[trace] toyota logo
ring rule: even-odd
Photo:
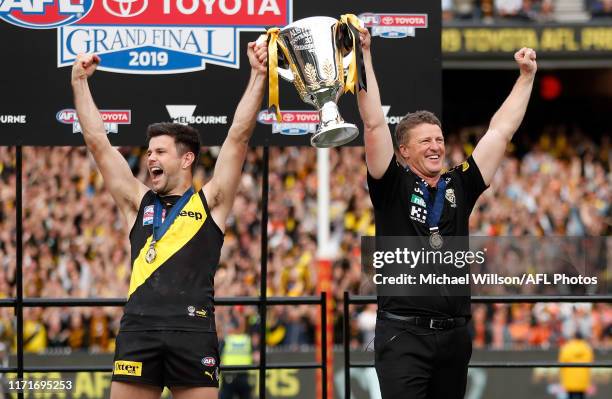
[[[385,16],[382,21],[384,25],[392,25],[394,22],[394,18],[390,16]]]
[[[129,17],[133,17],[139,15],[145,11],[148,5],[148,0],[103,0],[103,6],[106,11],[110,14],[115,16],[124,18]],[[138,2],[142,3],[139,9],[136,10],[134,3],[138,3]]]

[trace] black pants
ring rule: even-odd
[[[585,393],[583,392],[568,392],[568,399],[584,399],[585,397]]]
[[[468,365],[472,352],[472,341],[466,325],[448,330],[434,330],[410,325],[405,322],[378,318],[376,326],[376,334],[374,342],[375,352],[375,366],[383,399],[397,399],[401,398],[412,399],[459,399],[464,397],[466,388]]]
[[[221,386],[219,397],[222,399],[250,399],[252,388],[249,384],[248,377],[248,373],[244,372],[236,372],[234,373],[225,373],[223,376],[223,382]]]

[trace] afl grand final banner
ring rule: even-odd
[[[429,109],[439,113],[441,108],[440,45],[441,41],[440,4],[426,0],[413,0],[409,2],[357,0],[350,2],[279,0],[0,0],[0,85],[3,94],[0,100],[0,145],[84,145],[81,130],[72,102],[70,70],[77,54],[83,52],[100,54],[101,63],[90,84],[111,141],[114,145],[144,145],[144,130],[149,123],[164,121],[187,123],[199,129],[203,142],[207,145],[217,145],[223,142],[249,75],[246,45],[269,27],[283,27],[299,19],[311,16],[329,16],[337,18],[346,13],[357,14],[372,31],[374,61],[380,84],[384,111],[389,123],[394,124],[408,111]],[[282,120],[266,110],[267,97],[262,105],[252,145],[307,145],[318,124],[318,113],[301,101],[290,83],[281,82]],[[355,97],[347,93],[338,104],[346,120],[360,125]],[[350,144],[362,144],[361,137]]]

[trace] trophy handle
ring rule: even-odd
[[[279,55],[279,64],[277,67],[277,71],[280,77],[289,82],[293,83],[295,79],[293,73],[289,68],[283,68],[280,63],[287,64],[283,51],[282,50],[278,53]],[[256,41],[257,44],[260,44],[268,40],[268,35],[261,34]]]
[[[279,76],[285,80],[291,83],[293,83],[295,79],[295,78],[291,70],[287,68],[283,68],[279,66],[277,69]]]
[[[352,50],[349,54],[344,57],[343,58],[343,67],[345,78],[348,73],[349,68],[352,60]]]

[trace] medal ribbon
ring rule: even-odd
[[[352,54],[348,72],[344,86],[344,91],[345,93],[349,91],[355,94],[355,86],[360,90],[366,88],[365,71],[361,46],[359,39],[359,32],[363,32],[365,28],[361,27],[361,21],[353,14],[343,14],[340,19],[340,24],[346,24],[352,39]]]
[[[430,195],[429,191],[426,184],[422,181],[419,182],[419,185],[423,194],[424,199],[426,203],[427,215],[426,219],[427,223],[430,228],[437,228],[439,222],[441,218],[443,207],[445,194],[446,184],[446,179],[441,176],[437,184],[437,189],[435,198],[433,204],[430,203],[429,195]]]
[[[190,189],[186,191],[172,208],[162,223],[162,217],[163,207],[158,195],[156,195],[154,206],[153,234],[152,245],[156,242],[160,240],[167,231],[180,212],[192,196],[194,192],[193,186]]]

